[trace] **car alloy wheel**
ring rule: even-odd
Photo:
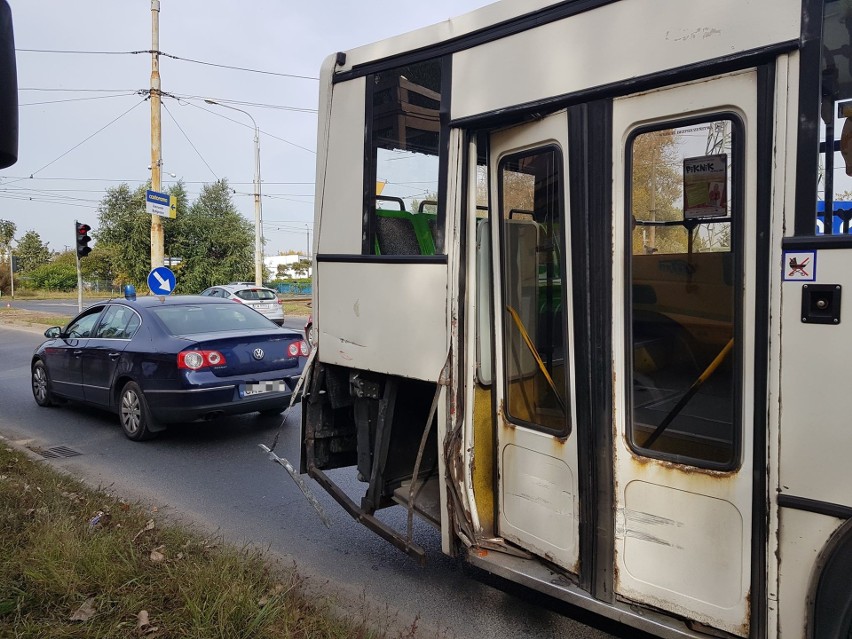
[[[121,425],[126,436],[133,441],[140,441],[152,438],[154,434],[151,429],[152,422],[146,401],[139,386],[134,382],[128,382],[122,390],[119,405],[119,414]]]
[[[50,406],[54,405],[50,390],[49,380],[43,362],[38,361],[33,365],[32,372],[32,389],[35,401],[40,406]]]

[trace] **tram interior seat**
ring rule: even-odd
[[[383,255],[435,255],[434,232],[437,216],[429,213],[410,213],[404,210],[375,209],[376,229],[376,254]]]

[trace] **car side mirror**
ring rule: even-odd
[[[60,337],[61,333],[61,327],[55,326],[47,329],[44,333],[45,338],[54,339]]]

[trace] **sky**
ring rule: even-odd
[[[205,102],[205,97],[250,113],[260,130],[262,200],[266,257],[291,250],[306,252],[312,239],[319,69],[325,56],[436,23],[489,4],[493,0],[382,0],[291,2],[284,0],[160,0],[159,51],[182,59],[160,56],[161,89],[175,96],[162,98],[162,191],[182,179],[193,202],[204,185],[225,177],[234,190],[233,204],[253,224],[254,133],[250,115]],[[151,110],[144,91],[150,88],[151,54],[127,53],[152,49],[151,0],[11,0],[18,68],[20,130],[18,163],[0,171],[0,218],[16,223],[18,240],[28,231],[36,231],[51,250],[61,251],[74,245],[74,221],[88,223],[97,233],[97,207],[107,188],[126,183],[133,189],[150,180],[151,146]]]

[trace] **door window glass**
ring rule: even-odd
[[[133,334],[139,325],[138,316],[130,309],[126,307],[117,305],[112,305],[105,311],[93,337],[111,339],[129,339]]]
[[[632,446],[647,455],[673,458],[698,465],[731,467],[737,464],[738,392],[736,383],[740,352],[735,343],[739,313],[736,295],[740,278],[735,245],[741,217],[739,210],[740,180],[736,177],[741,165],[737,123],[729,118],[645,132],[631,137],[627,154],[630,164],[629,186],[630,280],[629,360],[632,364],[629,385],[632,413],[629,435]]]
[[[89,309],[84,316],[79,317],[69,324],[65,332],[67,337],[72,338],[82,338],[89,337],[104,307],[100,306]]]
[[[566,292],[563,283],[564,260],[560,250],[563,245],[563,175],[561,154],[557,148],[548,148],[506,157],[500,161],[498,171],[502,277],[503,281],[503,328],[506,410],[508,417],[514,421],[562,434],[568,432],[566,329],[563,314]]]

